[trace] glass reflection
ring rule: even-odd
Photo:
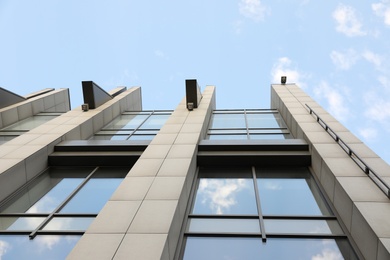
[[[249,139],[254,140],[279,140],[286,139],[287,135],[281,134],[250,134],[249,137]]]
[[[141,129],[160,129],[164,124],[169,117],[171,115],[151,115],[142,125],[140,128]]]
[[[234,113],[230,114],[213,114],[212,117],[209,129],[216,128],[246,128],[246,126],[244,114],[240,113]]]
[[[144,122],[148,115],[140,114],[123,114],[116,118],[104,128],[107,129],[134,129],[138,127],[142,122]]]
[[[37,236],[31,241],[27,235],[0,235],[0,259],[27,259],[31,260],[54,259],[65,259],[75,245],[77,243],[81,236],[75,235],[62,236],[54,235],[41,235]]]
[[[328,234],[341,235],[344,233],[336,220],[313,220],[295,219],[297,220],[291,219],[288,220],[284,219],[264,219],[265,229],[267,233],[292,234]]]
[[[128,135],[95,135],[91,137],[90,140],[126,140],[128,137]]]
[[[59,115],[37,115],[30,117],[20,121],[10,126],[6,127],[0,130],[12,130],[12,131],[16,130],[23,131],[27,131],[32,129],[38,126],[51,120],[52,119],[57,117]]]
[[[0,217],[0,230],[20,231],[25,230],[33,230],[37,228],[45,219],[45,217]]]
[[[268,238],[266,243],[262,243],[261,238],[211,237],[188,237],[186,241],[186,245],[183,259],[187,260],[196,259],[209,260],[222,259],[243,259],[247,260],[258,259],[330,259],[334,260],[349,259],[358,259],[353,252],[349,243],[346,239],[304,239],[272,238]]]
[[[95,218],[93,217],[55,217],[42,229],[45,230],[86,230]]]
[[[194,214],[257,214],[253,179],[233,178],[226,179],[220,178],[200,178],[199,185],[196,196],[193,211]]]
[[[247,115],[246,113],[249,128],[277,128],[284,127],[280,118],[279,114],[269,113],[262,113],[256,114],[252,113],[248,113]]]
[[[93,178],[88,181],[83,187],[65,206],[60,212],[65,213],[98,213],[102,208],[119,185],[122,180],[121,178]]]
[[[188,232],[196,232],[219,233],[260,233],[259,219],[231,219],[229,218],[225,219],[217,218],[219,219],[209,218],[191,218],[188,224]]]
[[[242,134],[244,135],[208,135],[208,139],[211,140],[247,140],[248,138],[246,134]]]
[[[92,170],[93,168],[85,167],[87,168],[50,168],[33,182],[29,184],[29,186],[19,193],[16,197],[1,208],[0,213],[48,213],[54,210],[83,180]]]
[[[262,209],[264,215],[326,215],[330,214],[325,202],[321,196],[317,187],[314,182],[306,171],[302,171],[296,170],[298,175],[294,176],[293,173],[294,169],[289,169],[287,174],[284,174],[276,172],[268,174],[260,174],[257,179]]]

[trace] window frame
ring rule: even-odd
[[[265,139],[289,139],[293,138],[288,128],[280,114],[276,109],[226,109],[224,110],[213,110],[208,127],[205,139],[212,140],[263,140],[263,138],[257,138],[259,139],[253,137],[267,136],[272,138],[264,138]],[[213,119],[214,115],[218,115],[220,114],[225,115],[230,114],[234,114],[243,115],[245,125],[241,127],[212,127],[214,118]],[[248,119],[248,115],[255,115],[257,114],[266,114],[279,115],[279,119],[275,118],[275,122],[280,126],[278,127],[250,127]],[[228,136],[233,138],[224,139],[224,136]],[[243,138],[238,138],[240,135]]]
[[[350,250],[352,250],[359,259],[360,253],[350,236],[344,224],[338,221],[339,217],[333,207],[326,195],[322,187],[318,184],[318,180],[309,167],[293,167],[296,168],[306,168],[309,175],[318,192],[317,196],[320,196],[328,209],[330,214],[322,215],[264,215],[261,206],[261,198],[259,194],[259,189],[257,185],[257,181],[260,177],[256,170],[256,166],[247,166],[243,165],[242,167],[250,167],[251,169],[255,192],[258,215],[241,215],[237,214],[233,215],[203,214],[195,214],[191,213],[194,207],[196,197],[199,186],[200,180],[203,176],[200,176],[200,167],[197,167],[194,178],[194,183],[191,190],[189,198],[189,203],[187,207],[178,246],[175,255],[174,259],[183,259],[185,252],[187,237],[240,237],[259,238],[265,244],[268,238],[307,239],[334,239],[334,241],[341,240],[346,241],[350,246]],[[265,224],[265,220],[314,220],[335,221],[343,234],[335,234],[331,231],[329,234],[321,233],[296,233],[292,232],[284,233],[277,232],[271,233],[266,231]],[[209,218],[216,219],[259,219],[260,232],[232,232],[228,233],[220,232],[193,232],[189,231],[189,224],[192,219],[205,219]],[[204,168],[218,168],[205,166]],[[287,167],[279,167],[287,169]]]
[[[112,120],[106,125],[93,135],[89,140],[105,140],[109,141],[112,140],[133,141],[132,137],[146,136],[149,138],[143,139],[134,139],[138,141],[143,140],[147,140],[149,141],[159,132],[160,128],[141,128],[147,123],[150,118],[153,118],[153,116],[166,115],[169,117],[173,112],[172,110],[143,110],[141,111],[126,111],[117,117]],[[136,127],[120,128],[106,128],[115,120],[123,115],[147,115]],[[111,139],[114,137],[118,137],[120,136],[124,137],[120,139]],[[100,139],[97,137],[109,137],[109,139]]]
[[[16,213],[0,213],[0,218],[14,217],[19,218],[24,217],[28,218],[33,217],[40,217],[45,218],[42,222],[33,229],[19,230],[0,230],[0,235],[28,235],[30,240],[34,239],[38,235],[83,235],[86,230],[45,230],[44,228],[53,218],[68,218],[72,217],[77,218],[96,218],[99,212],[93,213],[64,213],[60,212],[78,193],[87,183],[97,175],[99,175],[99,170],[104,169],[115,168],[123,170],[124,172],[118,174],[125,176],[132,167],[120,166],[116,167],[110,166],[78,166],[76,167],[72,166],[66,167],[56,166],[47,167],[47,168],[25,184],[7,198],[0,203],[1,212],[13,203],[17,201],[18,197],[26,191],[30,187],[39,183],[41,178],[46,174],[51,174],[47,172],[52,168],[64,170],[81,169],[90,169],[88,174],[81,176],[82,180],[54,209],[49,212],[31,213],[24,212]],[[50,191],[50,190],[56,186],[51,187],[49,191],[43,194],[38,201]],[[110,176],[98,177],[101,178],[110,178]],[[113,175],[119,178],[123,178],[117,175]]]

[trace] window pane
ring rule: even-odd
[[[344,234],[341,228],[336,220],[306,220],[302,219],[298,220],[290,219],[289,220],[285,219],[264,219],[266,233],[293,234],[329,234],[340,235]]]
[[[21,231],[22,230],[33,230],[37,228],[45,219],[45,217],[0,217],[0,230],[13,230],[13,231],[17,230]],[[1,248],[0,251],[1,253]]]
[[[246,128],[245,117],[244,119],[244,114],[213,114],[212,117],[209,129],[216,128]]]
[[[12,125],[4,128],[2,130],[19,130],[27,131],[32,129],[42,124],[47,122],[52,119],[57,117],[57,115],[50,115],[52,116],[47,115],[43,116],[44,115],[36,115],[29,118],[27,118]]]
[[[222,259],[243,259],[247,260],[258,259],[357,259],[346,239],[303,239],[273,238],[268,238],[266,243],[262,243],[261,238],[211,237],[188,237],[186,241],[186,245],[183,259],[187,260],[196,259],[209,260]]]
[[[261,238],[249,238],[213,237],[189,237],[186,239],[186,243],[183,260],[197,260],[202,259],[202,260],[237,259],[246,259],[244,260],[260,259],[262,240],[261,242]],[[271,259],[277,259],[276,257]]]
[[[164,124],[169,117],[171,115],[153,115],[148,118],[148,120],[139,128],[142,129],[160,129]]]
[[[208,135],[208,139],[211,140],[247,140],[248,138],[246,134],[244,135]]]
[[[254,140],[271,140],[275,139],[277,140],[286,139],[286,135],[282,134],[251,134],[249,137],[249,139]]]
[[[326,215],[330,213],[318,189],[307,170],[302,170],[298,169],[288,169],[264,170],[264,174],[260,173],[257,180],[259,189],[262,211],[264,215]]]
[[[45,230],[86,230],[95,218],[93,217],[55,217],[42,229]]]
[[[126,140],[128,137],[128,135],[95,135],[91,137],[90,140]]]
[[[98,213],[102,208],[108,200],[119,185],[123,178],[93,178],[88,181],[78,193],[70,200],[60,212],[65,213]]]
[[[250,113],[252,114],[247,114],[248,127],[251,128],[276,128],[285,127],[281,119],[279,114],[269,113],[264,113],[254,114]]]
[[[208,134],[224,134],[239,135],[237,134],[247,135],[247,130],[245,129],[220,129],[216,130],[210,130],[209,129]]]
[[[284,129],[252,129],[248,131],[250,132],[248,133],[253,134],[289,134],[288,130]]]
[[[0,252],[3,259],[27,259],[31,260],[54,259],[65,259],[67,255],[68,255],[80,238],[81,236],[72,235],[72,236],[44,235],[38,235],[31,241],[27,235],[0,235]]]
[[[23,191],[19,192],[17,197],[2,207],[0,213],[48,213],[54,210],[83,180],[93,169],[88,167],[86,168],[50,168],[27,187]]]
[[[148,116],[149,115],[135,115],[123,114],[116,118],[109,124],[105,127],[103,128],[106,129],[134,129],[138,127]]]
[[[199,186],[197,191],[193,213],[196,214],[257,214],[257,210],[256,206],[253,179],[235,178],[224,179],[220,178],[200,178]]]
[[[229,218],[225,219],[205,218],[193,218],[189,220],[188,229],[189,232],[195,232],[218,233],[260,233],[259,219],[233,219]]]

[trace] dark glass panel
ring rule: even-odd
[[[128,167],[99,167],[95,173],[93,174],[93,178],[123,178],[127,175],[130,170],[130,168]]]
[[[45,230],[86,230],[95,218],[93,217],[54,217],[54,218],[50,220],[50,222],[42,229]]]
[[[3,259],[27,259],[31,260],[54,259],[65,259],[70,252],[81,237],[82,236],[71,235],[66,236],[50,235],[38,235],[31,241],[27,235],[0,235],[0,257]]]
[[[260,233],[259,219],[243,219],[221,218],[190,218],[188,224],[188,231],[191,232],[214,233]]]

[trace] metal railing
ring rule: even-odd
[[[305,104],[308,109],[309,109],[309,113],[315,115],[316,119],[316,120],[325,130],[340,146],[350,157],[363,171],[385,194],[389,199],[390,197],[390,186],[361,159],[333,130],[319,117],[309,105]]]

